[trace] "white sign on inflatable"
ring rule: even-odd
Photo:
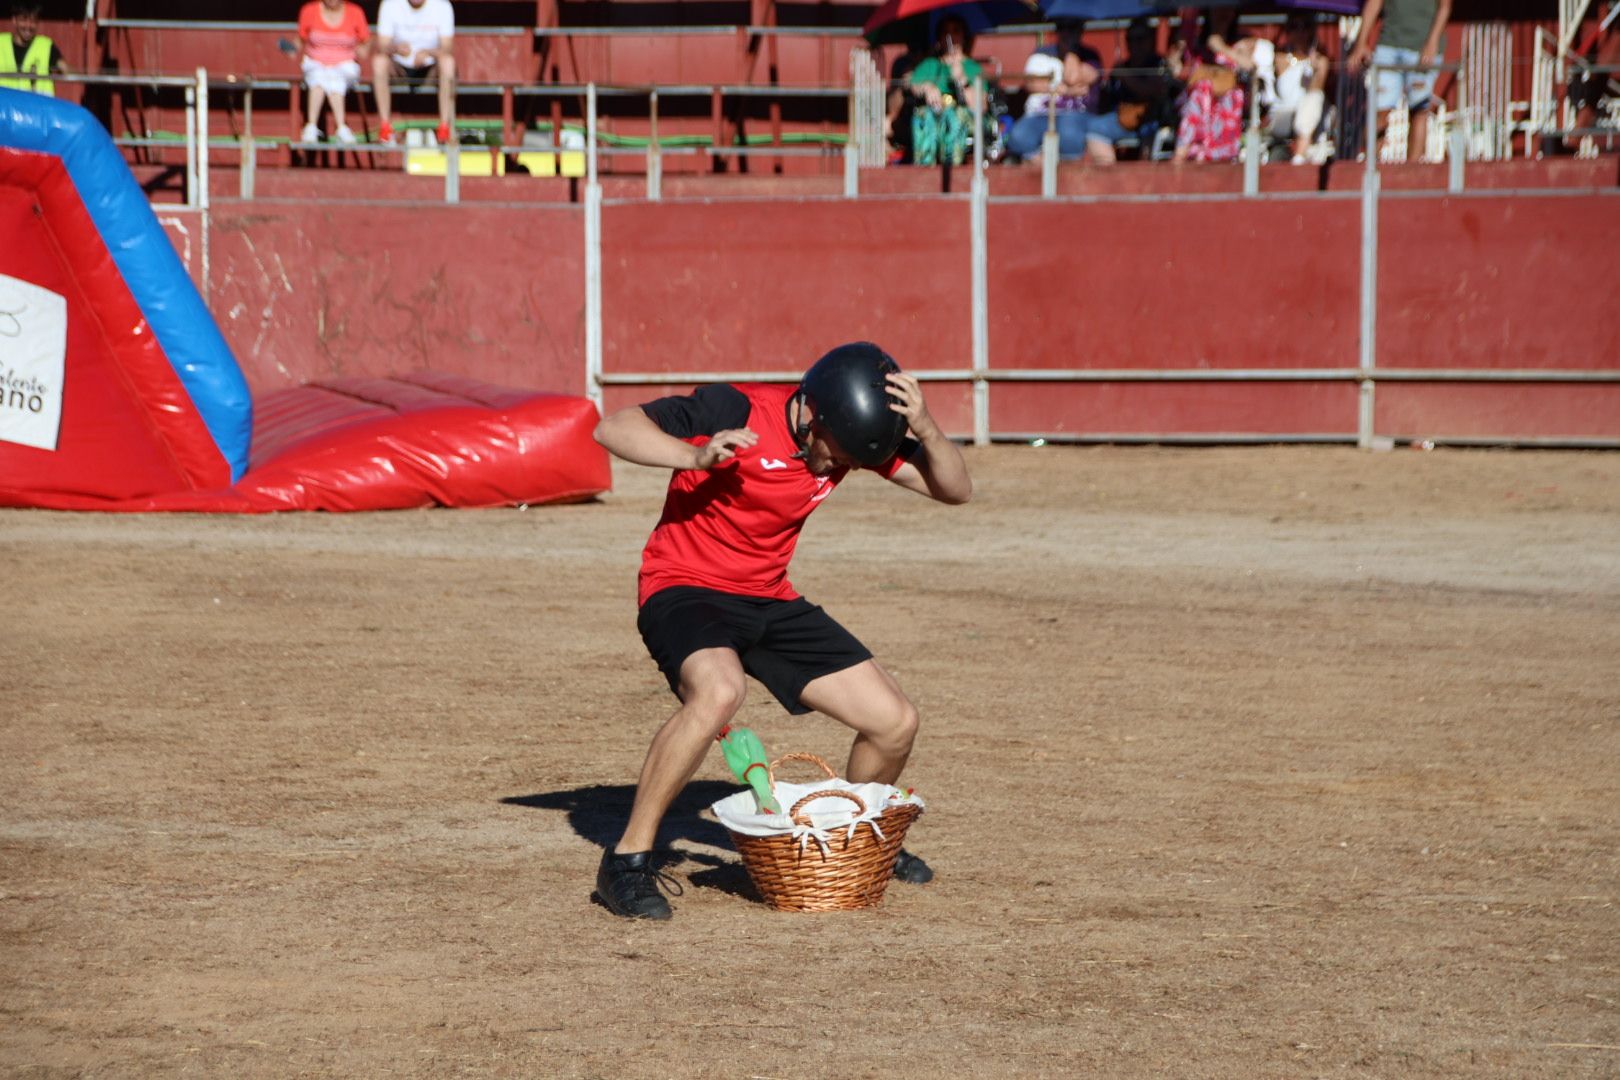
[[[53,451],[57,448],[63,398],[66,337],[66,303],[64,297],[30,283],[0,273],[0,440]]]

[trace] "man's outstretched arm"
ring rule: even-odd
[[[747,427],[718,431],[705,445],[697,446],[667,433],[637,405],[617,411],[601,420],[593,433],[596,441],[616,456],[637,464],[675,469],[707,469],[734,456],[738,450],[753,446],[758,442],[758,435]]]
[[[942,431],[929,413],[918,380],[909,374],[898,372],[887,375],[889,395],[895,399],[890,407],[905,417],[912,435],[919,443],[919,450],[888,479],[899,485],[945,503],[956,504],[966,503],[972,495],[972,481],[959,448]]]

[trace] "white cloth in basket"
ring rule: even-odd
[[[813,838],[823,847],[836,834],[852,835],[862,823],[882,835],[877,819],[887,808],[904,803],[925,806],[920,796],[905,789],[878,783],[854,784],[842,779],[826,779],[815,783],[800,784],[778,781],[773,786],[773,793],[782,809],[780,814],[760,813],[753,789],[744,789],[715,803],[711,808],[719,820],[728,830],[750,836],[792,835],[803,845]],[[859,797],[867,808],[858,812],[855,802],[839,797],[818,799],[804,806],[803,814],[809,818],[809,825],[796,824],[788,815],[793,805],[808,794],[829,790],[847,790]]]

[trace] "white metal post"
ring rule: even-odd
[[[1042,197],[1048,199],[1056,197],[1058,163],[1060,152],[1060,141],[1056,128],[1055,94],[1048,94],[1047,109],[1047,126],[1042,138]]]
[[[196,126],[198,147],[197,158],[197,202],[199,209],[199,241],[201,264],[201,295],[206,306],[210,298],[210,263],[209,122],[208,85],[206,68],[199,67],[196,72]]]
[[[253,83],[250,76],[244,92],[244,136],[240,143],[241,151],[239,186],[239,197],[244,200],[253,200],[256,177],[256,143],[253,130]]]
[[[206,68],[198,67],[195,74],[196,83],[195,96],[196,116],[198,205],[206,211],[209,203],[209,113],[207,73]]]
[[[859,157],[861,117],[860,73],[858,67],[858,58],[852,54],[851,63],[852,76],[847,108],[848,122],[843,158],[843,194],[845,198],[855,199],[859,194]]]
[[[458,204],[460,199],[460,156],[458,131],[452,121],[449,141],[441,148],[445,156],[446,165],[445,176],[445,201],[449,204]]]
[[[1244,195],[1251,197],[1258,195],[1261,154],[1261,141],[1259,127],[1259,118],[1258,89],[1259,81],[1258,76],[1251,83],[1248,99],[1249,105],[1249,115],[1247,129],[1244,136],[1245,149],[1244,162]]]
[[[1367,107],[1364,114],[1367,131],[1367,151],[1363,178],[1362,205],[1359,340],[1359,367],[1363,375],[1359,385],[1358,422],[1358,447],[1370,450],[1373,441],[1375,421],[1375,385],[1372,377],[1376,360],[1376,308],[1378,241],[1378,200],[1379,184],[1376,94],[1378,69],[1375,62],[1369,66],[1367,78]]]
[[[195,85],[187,85],[185,91],[185,154],[186,158],[185,175],[185,205],[195,207],[197,200],[197,152],[196,145],[197,121],[196,109],[197,105]]]
[[[585,300],[586,396],[601,410],[603,402],[601,377],[603,369],[601,278],[601,189],[598,182],[596,152],[597,118],[596,87],[594,82],[587,85],[587,178],[584,195],[585,273]]]
[[[587,184],[591,185],[597,183],[597,92],[595,82],[587,84],[587,121],[586,125],[587,153]]]
[[[989,444],[989,384],[985,376],[989,369],[988,344],[987,224],[987,180],[985,171],[983,113],[985,85],[982,79],[975,79],[976,90],[973,113],[974,133],[973,177],[970,192],[971,264],[971,302],[972,366],[975,376],[973,391],[974,444],[982,446]]]
[[[658,134],[658,92],[655,87],[650,93],[649,116],[650,128],[647,152],[647,199],[655,201],[661,200],[661,182],[662,172],[661,149]]]

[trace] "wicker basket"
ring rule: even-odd
[[[871,827],[857,827],[850,837],[839,833],[829,838],[825,848],[813,841],[802,845],[790,834],[759,837],[728,830],[750,877],[766,904],[778,910],[801,911],[855,910],[879,904],[889,884],[906,831],[921,809],[914,802],[892,806],[877,817],[882,839]],[[804,796],[789,809],[789,817],[801,824],[809,824],[804,807],[815,799],[844,798],[857,804],[857,813],[865,812],[865,803],[852,792],[829,790]],[[773,780],[776,767],[788,761],[806,761],[818,765],[830,779],[837,774],[816,754],[787,754],[770,765]]]

